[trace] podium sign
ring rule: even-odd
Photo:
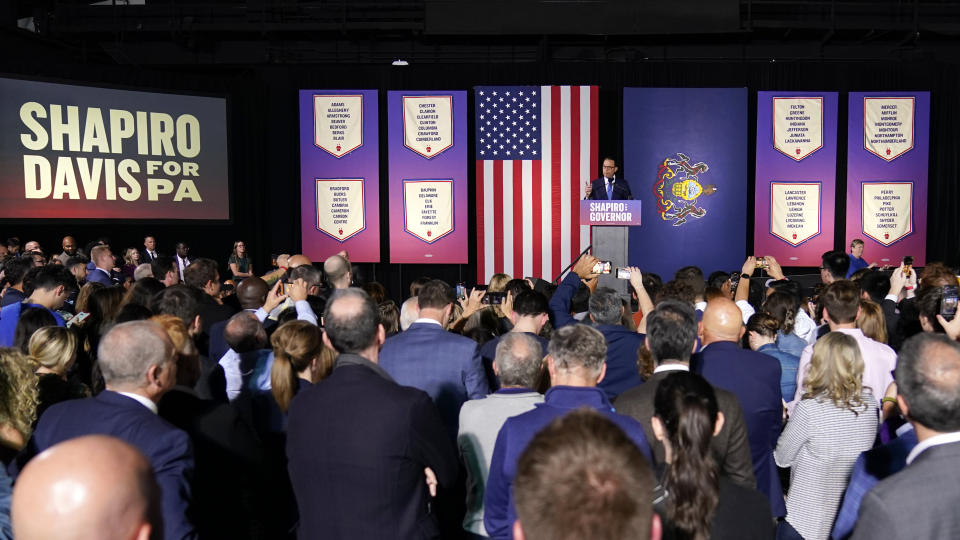
[[[580,205],[580,225],[611,226],[641,226],[641,200],[581,200]]]
[[[580,225],[591,225],[591,238],[594,256],[602,260],[610,261],[613,267],[624,267],[628,265],[628,253],[629,247],[628,238],[629,226],[639,226],[641,222],[641,200],[585,200],[580,202]],[[629,296],[628,281],[616,279],[614,274],[600,275],[599,285],[612,288],[622,295]]]

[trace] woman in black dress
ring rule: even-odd
[[[75,333],[69,329],[57,326],[47,326],[39,329],[34,333],[29,342],[29,357],[36,365],[36,373],[38,377],[39,396],[37,410],[37,419],[50,406],[65,400],[82,398],[90,395],[89,389],[77,379],[68,377],[67,373],[75,361],[79,341]]]
[[[654,507],[664,520],[664,538],[699,540],[714,539],[765,540],[774,538],[774,524],[767,499],[756,490],[743,487],[721,476],[710,449],[710,440],[722,429],[724,418],[718,407],[715,392],[710,384],[698,375],[679,370],[662,380],[656,390],[652,426],[655,436],[664,444],[666,466],[658,468],[659,484],[655,491]]]

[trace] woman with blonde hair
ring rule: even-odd
[[[296,320],[282,324],[272,335],[271,343],[274,353],[274,361],[271,371],[271,391],[281,411],[286,413],[294,396],[324,378],[333,370],[334,353],[325,347],[322,340],[322,331],[309,322]]]
[[[791,468],[791,483],[786,502],[787,514],[777,538],[789,539],[826,540],[829,536],[834,519],[853,466],[860,453],[871,448],[877,434],[878,420],[876,402],[872,391],[885,391],[862,386],[864,363],[857,341],[852,337],[840,332],[831,332],[818,340],[814,346],[811,362],[804,381],[803,393],[778,441],[774,456],[777,465]]]
[[[122,274],[132,279],[134,278],[134,273],[136,269],[141,263],[140,254],[137,248],[129,247],[124,252],[123,258],[124,264],[121,270]]]
[[[25,445],[29,439],[37,416],[37,404],[38,396],[37,379],[31,364],[25,356],[14,348],[0,348],[0,459],[5,467]]]
[[[37,417],[41,416],[44,411],[52,405],[66,400],[83,398],[90,395],[90,389],[77,379],[68,378],[67,373],[76,361],[79,340],[72,330],[57,326],[47,326],[35,331],[28,344],[29,358],[35,363],[38,380],[38,392]]]
[[[880,343],[888,343],[888,335],[885,317],[881,306],[873,301],[860,299],[860,313],[856,321],[857,328],[861,330],[864,335]]]

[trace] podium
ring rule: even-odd
[[[610,274],[602,274],[599,278],[598,286],[609,287],[628,297],[630,293],[628,280],[616,279],[616,268],[628,266],[629,242],[629,227],[641,225],[641,200],[581,200],[580,205],[580,225],[591,225],[591,241],[594,256],[602,260],[611,262],[612,270]]]

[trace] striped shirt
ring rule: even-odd
[[[869,389],[864,389],[860,397],[866,405],[855,413],[849,409],[837,407],[830,399],[812,398],[799,400],[787,424],[778,441],[774,456],[777,465],[791,468],[791,486],[786,500],[787,512],[786,520],[807,540],[827,540],[841,499],[847,485],[852,468],[860,453],[871,448],[876,436],[878,421],[876,400]]]

